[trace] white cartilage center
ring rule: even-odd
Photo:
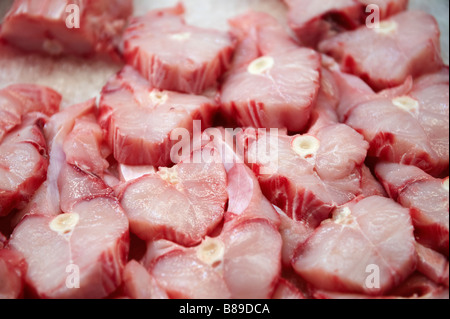
[[[202,243],[201,245],[197,247],[197,257],[203,262],[215,268],[221,265],[223,261],[225,250],[224,244],[221,240],[207,237]]]
[[[191,38],[191,33],[189,32],[186,32],[182,33],[172,34],[171,37],[170,35],[171,39],[178,41],[183,41],[187,40]]]
[[[449,191],[449,177],[447,177],[443,182],[443,187],[448,193]]]
[[[52,55],[60,55],[63,51],[63,47],[61,43],[58,40],[54,39],[45,39],[42,45],[44,50],[49,54]]]
[[[386,20],[388,21],[381,21],[378,28],[374,28],[375,32],[379,33],[377,34],[390,35],[396,33],[398,26],[396,22],[394,21]]]
[[[79,221],[79,215],[75,213],[69,213],[65,214],[62,214],[56,217],[51,221],[49,226],[51,230],[63,235],[72,232],[78,223]]]
[[[292,149],[299,155],[306,159],[312,157],[316,155],[320,147],[320,141],[316,138],[312,136],[308,135],[302,135],[304,136],[299,136],[294,139],[292,143]]]
[[[150,97],[153,104],[158,105],[166,103],[168,99],[168,95],[167,92],[161,91],[155,89],[150,93]]]
[[[175,167],[171,168],[162,168],[158,171],[158,175],[165,181],[172,185],[177,186],[180,182],[178,175],[178,174]]]
[[[419,110],[419,102],[416,100],[408,96],[402,96],[396,98],[392,100],[392,103],[397,107],[403,110],[416,115]]]
[[[274,61],[275,62],[273,58],[268,56],[266,56],[253,60],[248,67],[248,73],[256,75],[260,75],[272,69],[274,65]]]
[[[337,224],[343,225],[350,226],[355,224],[355,219],[352,215],[352,211],[347,207],[342,207],[336,209],[333,214],[333,221]]]

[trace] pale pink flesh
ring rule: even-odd
[[[96,99],[94,98],[84,102],[65,108],[51,117],[45,128],[45,135],[50,144],[56,143],[62,147],[64,141],[69,134],[73,129],[75,125],[76,120],[94,114],[96,109]]]
[[[22,123],[22,117],[29,113],[38,112],[50,116],[57,112],[62,98],[58,93],[51,89],[36,85],[22,85],[12,85],[1,90],[0,91],[0,142],[9,131]]]
[[[291,268],[283,268],[282,271],[282,275],[281,279],[285,279],[286,280],[296,288],[304,295],[306,299],[311,299],[314,288],[311,284],[301,277],[290,267]]]
[[[326,192],[326,188],[324,184],[314,172],[314,166],[299,156],[292,150],[291,146],[293,138],[288,136],[268,135],[264,138],[258,137],[255,141],[249,140],[248,153],[248,157],[247,161],[255,173],[259,181],[264,195],[275,205],[279,207],[288,214],[288,216],[298,220],[302,220],[315,226],[328,217],[331,210],[331,196]],[[244,133],[252,136],[254,133],[251,128]],[[265,148],[268,145],[267,149],[268,157],[264,158],[265,152],[261,154]],[[267,175],[260,174],[268,167]],[[271,168],[277,169],[272,173]]]
[[[159,89],[176,91],[188,93],[200,94],[207,89],[216,85],[219,77],[228,69],[233,54],[234,44],[231,38],[227,33],[213,30],[204,29],[187,25],[183,18],[184,6],[180,4],[173,8],[151,11],[141,17],[134,17],[124,35],[124,54],[126,62],[139,70],[142,75],[149,80],[151,86]]]
[[[385,162],[381,162],[376,165],[375,170],[376,175],[378,179],[383,185],[387,192],[389,196],[395,200],[398,200],[400,194],[411,184],[422,181],[428,181],[433,180],[433,178],[420,169],[414,166],[404,165],[392,163]]]
[[[187,248],[167,240],[155,240],[157,241],[148,242],[144,256],[141,258],[141,262],[144,267],[149,270],[156,261],[159,258],[170,253],[178,251],[185,251]]]
[[[279,281],[278,285],[276,287],[275,292],[272,297],[272,299],[286,300],[291,299],[306,299],[304,295],[293,285],[285,279],[281,278]]]
[[[74,3],[67,0],[51,0],[41,1],[38,6],[34,0],[19,0],[14,2],[13,6],[5,18],[0,35],[0,37],[26,51],[34,51],[54,55],[66,54],[89,55],[99,52],[113,54],[119,38],[126,24],[127,19],[132,13],[133,5],[131,0],[97,1],[78,1],[77,3],[82,20],[79,28],[68,28],[66,23],[70,17],[66,10],[67,6]]]
[[[147,259],[147,263],[150,273],[154,276],[161,286],[167,293],[170,298],[181,299],[227,299],[231,298],[230,292],[222,276],[211,267],[198,259],[195,252],[172,243],[164,241],[157,241],[150,244],[148,248]]]
[[[311,118],[311,126],[309,130],[309,134],[315,135],[323,128],[327,126],[339,123],[337,111],[341,95],[338,84],[333,75],[329,70],[322,66],[321,75],[321,86],[318,95],[316,106],[313,108]]]
[[[235,54],[233,62],[233,68],[238,68],[245,67],[256,58],[269,54],[274,54],[293,50],[299,47],[297,44],[289,35],[284,28],[274,17],[269,14],[255,11],[250,11],[242,15],[230,19],[229,23],[232,29],[231,32],[240,42]]]
[[[364,165],[362,168],[362,175],[361,182],[362,196],[365,197],[378,196],[382,196],[387,197],[387,194],[382,184],[377,180],[368,167]]]
[[[60,198],[60,208],[62,212],[67,213],[71,212],[76,204],[100,197],[113,197],[113,190],[108,187],[103,180],[98,177],[83,171],[75,166],[65,163],[61,169],[58,180],[58,187]]]
[[[448,68],[444,68],[441,72],[421,77],[414,82],[414,86],[409,95],[420,103],[419,123],[423,128],[429,140],[431,146],[437,155],[437,162],[436,167],[431,173],[435,175],[443,174],[448,175],[449,167],[449,80],[449,72]]]
[[[318,152],[315,165],[317,172],[322,179],[327,180],[333,180],[342,179],[354,172],[355,168],[359,167],[365,160],[367,153],[368,145],[358,133],[346,125],[339,124],[327,127],[318,132],[317,137],[321,142],[320,148]]]
[[[195,120],[201,121],[202,127],[209,127],[213,114],[217,108],[214,101],[203,96],[190,95],[166,91],[160,92],[151,88],[150,84],[128,65],[104,87],[100,104],[100,114],[99,123],[106,132],[106,139],[113,152],[115,158],[120,164],[135,165],[168,166],[172,165],[171,154],[172,148],[178,141],[180,129],[185,129],[192,135]],[[152,99],[152,94],[163,97],[159,100]],[[175,135],[171,140],[171,133]]]
[[[376,173],[390,195],[405,207],[410,208],[412,212],[411,213],[419,242],[438,251],[447,256],[449,255],[449,193],[444,187],[443,180],[434,178],[417,168],[402,165],[386,163],[380,163],[376,168]]]
[[[292,148],[292,143],[295,138],[283,135],[259,135],[256,141],[249,140],[247,161],[257,176],[263,192],[273,204],[285,211],[289,217],[306,222],[309,226],[314,227],[318,226],[320,222],[328,218],[333,207],[345,204],[361,194],[361,174],[360,169],[364,162],[368,146],[361,136],[348,126],[341,124],[336,124],[325,127],[319,131],[315,137],[320,141],[319,149],[314,157],[306,159],[298,155]],[[248,137],[256,134],[250,129],[245,132]],[[266,148],[269,156],[265,153]]]
[[[236,18],[230,21],[234,28],[233,32],[239,39],[240,43],[237,48],[232,68],[225,78],[222,88],[221,99],[223,113],[243,127],[278,128],[282,129],[286,128],[290,131],[297,132],[304,130],[309,120],[312,107],[316,101],[320,83],[320,56],[312,50],[298,47],[273,17],[266,14],[253,12]],[[271,69],[262,74],[253,74],[247,71],[251,62],[263,56],[273,58],[274,63]],[[251,26],[250,21],[256,22]]]
[[[388,296],[380,297],[376,299],[442,299],[449,299],[449,289],[439,286],[424,276],[418,273],[415,273],[397,288],[390,292]],[[360,294],[355,294],[332,292],[320,290],[316,290],[313,295],[315,299],[342,299],[346,300],[369,299],[374,299],[374,297]]]
[[[121,182],[126,183],[140,178],[146,175],[154,174],[158,171],[152,166],[128,166],[123,164],[119,164],[118,171],[120,179]]]
[[[302,44],[312,47],[316,47],[320,42],[346,30],[353,29],[365,23],[372,11],[366,12],[367,5],[377,5],[379,9],[380,19],[384,19],[407,9],[408,4],[408,0],[323,0],[319,2],[304,0],[285,0],[289,10],[288,17],[288,21],[291,28],[296,34]]]
[[[416,244],[416,249],[418,256],[418,261],[417,270],[439,285],[445,285],[448,289],[449,285],[449,263],[448,259],[444,256],[434,251],[419,244]]]
[[[402,283],[414,270],[416,266],[415,245],[412,223],[408,210],[402,207],[390,199],[374,196],[346,206],[350,213],[348,217],[337,216],[333,219],[323,223],[306,243],[300,247],[293,261],[293,266],[296,272],[317,288],[326,290],[353,293],[360,293],[372,296],[380,296]],[[376,266],[379,270],[379,287],[371,287],[366,284],[369,276],[373,271],[370,267]]]
[[[77,119],[93,114],[96,100],[92,99],[86,102],[69,107],[52,116],[44,129],[45,135],[49,145],[49,153],[50,157],[46,180],[36,192],[26,207],[17,214],[14,219],[14,224],[17,225],[24,216],[35,214],[50,216],[56,216],[61,212],[59,191],[58,184],[59,177],[62,169],[66,164],[66,155],[63,148],[64,141],[67,136],[72,130]]]
[[[132,259],[126,266],[123,273],[123,279],[124,291],[127,296],[132,299],[168,299],[166,292],[162,289],[156,281],[154,277],[140,264],[136,261]]]
[[[23,253],[29,266],[26,281],[39,298],[104,298],[114,291],[120,285],[122,273],[128,253],[129,245],[128,221],[118,202],[113,196],[113,191],[98,177],[66,162],[66,158],[75,158],[80,154],[85,154],[82,149],[87,146],[81,142],[79,150],[75,150],[69,145],[63,150],[63,143],[69,139],[77,140],[85,134],[83,125],[88,128],[93,122],[76,121],[80,118],[88,119],[92,114],[94,105],[92,100],[70,108],[53,116],[46,128],[51,147],[52,162],[48,174],[48,180],[37,193],[32,206],[25,210],[26,216],[14,230],[9,243],[14,248]],[[59,233],[50,223],[61,212],[78,215],[79,220],[68,233]],[[65,283],[72,268],[66,268],[72,265],[78,266],[80,278],[80,289],[71,289]],[[93,157],[87,157],[86,166],[93,167],[91,159],[101,158],[100,149],[92,151]]]
[[[368,5],[378,5],[380,16],[382,20],[407,9],[409,0],[328,0],[319,2],[307,0],[285,0],[289,10],[288,17],[289,25],[303,44],[312,47],[316,47],[321,41],[329,38],[340,32],[355,28],[360,25],[364,24],[369,16],[373,12],[365,10]]]
[[[448,68],[437,73],[419,78],[413,83],[409,80],[401,87],[375,95],[368,90],[357,93],[357,85],[350,83],[354,80],[349,76],[343,77],[336,73],[347,86],[343,94],[345,100],[354,99],[355,94],[359,104],[351,104],[353,107],[340,110],[341,118],[349,125],[362,134],[370,144],[369,154],[382,160],[417,166],[433,176],[448,175],[449,146],[448,129],[449,125],[448,82]],[[395,98],[407,98],[418,103],[418,111],[410,112],[402,109],[394,104]],[[400,126],[396,123],[404,123]]]
[[[245,149],[241,142],[243,135],[244,129],[240,128],[233,129],[229,128],[215,127],[213,128],[209,128],[203,132],[202,136],[201,145],[209,145],[217,150],[221,157],[227,173],[230,173],[237,166],[245,163]],[[193,149],[197,148],[194,144]],[[196,144],[200,143],[198,140]]]
[[[228,207],[228,213],[234,215],[241,220],[245,219],[260,218],[264,218],[271,222],[277,227],[280,225],[280,218],[270,202],[263,195],[259,185],[258,181],[252,171],[244,164],[236,164],[228,173],[228,194],[229,198]]]
[[[105,173],[110,164],[104,159],[108,154],[108,150],[103,144],[103,133],[96,121],[94,110],[89,107],[93,100],[90,100],[83,105],[74,107],[73,113],[80,116],[70,119],[64,119],[62,126],[53,143],[53,148],[57,148],[62,147],[66,159],[64,163],[59,163],[59,169],[58,184],[61,202],[60,207],[63,212],[70,212],[73,205],[80,201],[84,201],[99,197],[107,197],[112,196],[112,189],[108,188],[105,183],[101,178],[105,176]],[[83,111],[86,107],[92,111],[88,114],[83,116],[78,111]],[[73,125],[73,127],[70,133],[64,131]]]
[[[255,219],[233,225],[233,222],[225,225],[225,229],[221,236],[226,248],[223,267],[225,280],[231,292],[233,299],[263,299],[270,298],[273,292],[281,270],[281,251],[282,243],[281,236],[273,225],[265,220]]]
[[[340,94],[340,100],[338,105],[337,110],[338,115],[341,122],[345,122],[353,109],[360,104],[364,102],[369,101],[374,98],[375,92],[361,79],[353,75],[341,72],[338,66],[334,65],[335,62],[333,60],[333,64],[330,68],[336,83],[338,86],[338,90]]]
[[[413,115],[398,108],[393,105],[391,100],[383,99],[378,99],[360,105],[353,110],[346,123],[363,134],[366,140],[370,142],[370,148],[369,155],[383,160],[418,166],[425,170],[432,171],[437,165],[438,156],[432,147],[425,131]],[[403,123],[400,127],[397,123]]]
[[[380,18],[383,19],[392,16],[408,9],[409,1],[410,0],[357,0],[360,2],[366,7],[369,5],[376,5],[379,7],[380,11]]]
[[[303,44],[315,48],[320,41],[328,38],[340,31],[348,29],[352,29],[359,25],[363,10],[361,4],[354,0],[325,0],[320,1],[296,0],[285,0],[289,8],[289,16],[288,14],[289,25]]]
[[[0,217],[5,215],[15,208],[22,208],[31,198],[33,194],[45,179],[48,163],[47,155],[48,151],[42,128],[46,120],[46,116],[50,116],[57,112],[62,98],[57,92],[45,87],[34,85],[12,85],[0,91],[0,182],[0,187],[2,195],[0,195]],[[26,115],[37,111],[40,115]]]
[[[0,143],[0,216],[6,216],[15,208],[23,208],[28,202],[36,191],[45,180],[48,164],[49,166],[47,155],[48,151],[42,129],[44,118],[43,120],[42,115],[35,114],[26,117],[21,125],[9,133]]]
[[[27,265],[22,255],[18,252],[14,250],[0,248],[0,300],[9,299],[17,299],[23,296],[24,280],[25,275],[27,270]]]
[[[238,140],[241,136],[242,130],[232,131],[221,128],[213,128],[205,131],[202,136],[202,143],[212,147],[220,154],[222,161],[227,172],[228,185],[227,189],[228,195],[228,216],[238,217],[240,220],[256,218],[263,218],[268,220],[278,227],[280,223],[280,218],[268,200],[263,195],[257,179],[253,172],[244,164],[244,151],[239,144]]]
[[[130,182],[120,197],[121,203],[130,219],[131,231],[143,240],[168,239],[187,246],[198,245],[205,236],[215,229],[222,220],[227,199],[226,187],[227,179],[224,167],[217,155],[214,163],[196,163],[182,162],[172,169],[176,175],[174,183],[163,179],[160,174],[151,174]],[[204,156],[213,149],[207,148],[193,152],[192,159],[198,156]]]
[[[439,34],[439,27],[433,16],[420,11],[409,11],[395,16],[385,21],[396,23],[397,29],[391,34],[384,34],[374,29],[367,28],[365,25],[356,30],[340,34],[333,38],[323,41],[319,46],[321,51],[334,57],[342,66],[345,71],[360,76],[377,91],[383,89],[400,85],[410,76],[419,76],[424,74],[438,71],[443,65],[440,49]],[[387,50],[390,54],[387,60],[384,54]]]
[[[109,165],[103,155],[104,151],[103,140],[103,133],[94,116],[90,116],[76,120],[73,130],[66,138],[63,145],[66,156],[67,163],[74,165],[84,170],[101,177],[105,172]]]
[[[197,251],[198,247],[188,248],[188,249],[166,242],[152,244],[147,254],[146,263],[149,267],[151,273],[172,298],[190,298],[195,299],[202,298],[215,299],[222,298],[245,299],[261,299],[270,298],[278,281],[281,268],[281,239],[278,232],[268,221],[262,219],[242,220],[230,218],[226,223],[221,235],[214,240],[219,241],[224,248],[223,258],[211,265],[205,263],[198,258]]]
[[[293,258],[298,247],[304,243],[313,234],[314,230],[313,228],[307,226],[304,222],[300,221],[296,221],[289,217],[279,208],[275,207],[279,215],[281,220],[281,224],[279,228],[280,233],[283,241],[282,254],[282,261],[283,267],[287,268],[291,268]]]
[[[118,203],[112,199],[98,197],[90,201],[83,201],[73,207],[71,213],[79,214],[79,222],[71,232],[64,235],[54,231],[49,227],[53,217],[48,217],[36,215],[28,216],[17,226],[12,235],[9,245],[23,254],[29,266],[26,278],[27,284],[32,287],[40,298],[68,298],[72,299],[85,298],[104,298],[114,291],[121,284],[122,272],[127,259],[129,241],[128,222]],[[66,284],[66,280],[71,273],[71,265],[79,266],[80,284],[80,289],[70,289]]]
[[[373,194],[371,193],[365,193],[365,189],[367,189],[367,192],[373,191],[377,188],[375,183],[377,183],[376,181],[369,177],[374,177],[372,176],[366,175],[369,181],[370,187],[366,188],[365,188],[362,186],[361,185],[363,195],[367,196],[371,196],[368,194]],[[362,170],[359,170],[362,176],[361,177],[360,184],[362,185],[364,184],[363,180],[364,178],[364,174],[368,172],[368,171],[367,167],[363,166]],[[231,209],[234,210],[244,212],[245,212],[245,207],[244,207],[240,205],[245,205],[245,203],[239,202],[239,205],[236,206],[238,207],[237,209],[233,208]],[[423,269],[427,269],[429,270],[429,265],[425,265],[420,266],[420,261],[419,259],[418,268],[422,269],[422,273],[423,272],[425,273],[428,271]],[[242,193],[235,194],[238,195],[249,195],[249,192],[248,194],[244,192],[247,190],[248,189],[246,189],[240,190],[244,193],[240,194]],[[279,286],[282,286],[282,288],[286,288],[287,289],[285,285],[281,284],[280,283],[274,295],[276,295],[278,291]],[[435,276],[437,278],[436,275],[437,277],[436,273],[432,274],[431,275],[429,271],[428,274],[428,276],[431,277]],[[230,173],[237,170],[235,165],[231,171],[230,169]],[[432,118],[431,120],[436,120],[440,119],[436,116],[434,119]],[[293,294],[295,293],[289,289],[287,290]],[[325,127],[323,126],[328,126],[328,124],[327,125],[323,125],[319,128]],[[318,129],[317,133],[314,133],[314,135],[317,135],[319,131]],[[439,280],[443,279],[441,277],[437,276],[442,279],[436,279],[434,280]],[[214,285],[213,284],[213,288],[218,286]],[[174,295],[178,296],[177,293],[174,293]],[[441,143],[441,144],[445,146],[445,143]],[[327,169],[329,169],[329,167],[324,167]],[[282,280],[281,278],[279,282],[283,281]],[[202,289],[202,287],[198,288],[197,286],[198,289]],[[438,96],[438,94],[433,95],[436,96]],[[434,132],[436,131],[434,130],[430,130]],[[439,286],[439,289],[435,289],[438,290],[441,288]],[[421,267],[426,267],[424,268],[420,268]],[[137,178],[141,177],[143,176],[140,176]],[[265,203],[263,206],[265,207]],[[230,216],[232,215],[234,214],[230,214]],[[150,277],[153,275],[149,275]],[[335,293],[331,293],[329,294],[333,294]],[[347,296],[351,296],[353,295],[349,295]],[[147,175],[147,172],[146,174],[143,175]],[[432,270],[435,271],[435,269]],[[322,174],[325,175],[327,174]],[[373,184],[371,183],[374,182]],[[264,200],[263,202],[265,202]],[[232,205],[231,207],[233,207]],[[269,211],[268,209],[267,211]],[[1,243],[0,245],[1,247]],[[441,261],[440,259],[439,261]],[[428,268],[426,268],[427,266]],[[339,294],[338,292],[337,294]],[[355,298],[357,298],[356,296]],[[370,171],[369,172],[370,174]],[[444,258],[445,260],[445,257]],[[226,285],[226,282],[225,283]],[[448,287],[448,284],[447,285]]]
[[[412,208],[412,216],[418,239],[421,243],[438,251],[447,256],[449,255],[449,192],[442,187],[442,180],[434,180],[436,181],[419,183],[412,185],[403,193],[399,202],[404,206]]]
[[[393,291],[391,294],[413,299],[449,299],[449,291],[448,287],[439,286],[432,281],[421,274],[415,273],[399,287]]]

